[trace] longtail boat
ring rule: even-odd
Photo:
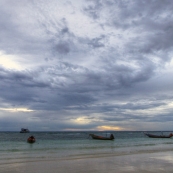
[[[164,134],[158,135],[151,134],[147,133],[144,133],[145,135],[151,138],[171,138],[173,135],[171,132],[169,135],[162,135]]]
[[[102,140],[113,140],[114,139],[114,135],[112,134],[111,133],[110,137],[105,137],[92,134],[89,134],[89,137],[90,135],[93,139]]]

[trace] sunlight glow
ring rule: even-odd
[[[74,120],[73,121],[78,124],[87,124],[91,122],[87,117],[80,117]]]
[[[0,110],[4,111],[13,112],[32,112],[35,111],[30,109],[24,108],[0,108]]]
[[[73,132],[77,131],[75,132],[82,131],[87,131],[89,130],[84,128],[80,129],[82,128],[66,128],[61,131],[75,131]],[[95,129],[89,129],[91,131],[97,130]]]
[[[11,69],[22,70],[22,68],[19,64],[14,61],[14,59],[18,58],[16,56],[8,55],[4,54],[1,50],[0,52],[0,65],[1,65],[5,68]]]
[[[125,130],[123,128],[116,126],[99,126],[96,128],[100,131],[107,131],[108,130],[112,131],[116,131]]]

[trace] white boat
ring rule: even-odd
[[[26,128],[21,128],[20,134],[21,133],[29,133],[30,131]]]

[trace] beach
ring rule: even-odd
[[[0,172],[3,173],[41,173],[98,173],[127,173],[131,172],[136,173],[162,173],[164,172],[169,173],[173,172],[173,152],[166,152],[143,153],[123,155],[119,155],[119,156],[111,154],[107,154],[82,156],[78,156],[67,158],[49,159],[49,158],[37,160],[37,159],[16,162],[15,159],[7,162],[0,165]]]
[[[27,143],[27,137],[31,134],[21,134],[17,132],[0,132],[0,173],[73,173],[140,173],[159,173],[164,172],[169,173],[173,172],[173,138],[165,139],[159,139],[149,138],[142,132],[112,132],[116,139],[108,141],[96,140],[88,137],[90,132],[36,132],[32,133],[36,138],[36,142],[32,144]],[[102,136],[111,135],[106,132],[93,132]],[[160,134],[160,132],[152,132],[155,134]],[[163,132],[166,134],[170,132]]]

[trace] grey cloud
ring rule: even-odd
[[[102,40],[103,40],[105,36],[102,36],[98,38],[93,38],[88,44],[92,46],[93,48],[97,48],[104,47],[105,46],[103,42],[102,44]]]
[[[83,11],[94,19],[98,19],[100,16],[99,12],[102,6],[102,4],[100,0],[94,0],[96,1],[91,0],[87,1],[90,3],[86,5],[83,9]]]
[[[173,18],[171,17],[173,4],[170,0],[165,2],[159,0],[151,2],[147,1],[137,1],[133,2],[129,1],[124,2],[116,0],[118,1],[107,1],[103,2],[99,1],[91,1],[95,6],[99,7],[93,11],[99,11],[99,13],[105,14],[106,17],[109,16],[104,24],[102,23],[105,26],[111,26],[117,28],[121,28],[123,33],[124,29],[125,30],[129,29],[129,36],[130,34],[130,30],[140,34],[136,38],[131,37],[126,46],[128,50],[134,50],[134,52],[153,53],[163,50],[168,50],[172,49],[172,39],[168,39],[172,37],[172,22]],[[99,8],[101,6],[105,6],[103,7],[108,8],[111,10],[106,13],[102,10],[105,8]]]
[[[60,129],[64,129],[67,127],[76,129],[81,128],[93,128],[99,125],[110,124],[112,120],[116,124],[132,120],[136,122],[144,121],[145,122],[159,122],[158,118],[164,122],[171,121],[170,113],[164,113],[151,115],[150,113],[145,116],[127,113],[128,110],[133,111],[142,111],[157,108],[160,106],[165,106],[172,101],[172,97],[170,97],[172,90],[171,70],[164,74],[164,70],[168,70],[167,65],[172,59],[173,32],[172,31],[173,26],[172,9],[173,5],[172,1],[123,1],[119,0],[111,1],[90,0],[85,1],[82,8],[76,9],[76,13],[70,14],[66,9],[57,15],[56,11],[51,11],[55,2],[50,3],[48,8],[44,1],[30,2],[28,0],[26,5],[17,3],[12,11],[9,5],[10,0],[0,4],[6,7],[0,7],[0,38],[1,36],[0,49],[4,54],[0,58],[7,55],[14,55],[13,60],[25,67],[23,71],[12,70],[0,67],[0,98],[3,102],[1,106],[6,107],[10,106],[15,107],[23,106],[35,110],[35,112],[28,115],[33,118],[40,118],[42,124],[46,127],[44,120],[47,117],[52,123],[52,127],[56,128],[56,124],[60,125]],[[84,125],[70,124],[70,118],[76,118],[82,116],[87,116],[93,123]],[[87,20],[89,26],[81,31],[73,20],[74,15],[80,14],[79,19]],[[60,119],[64,117],[64,124],[59,123]],[[98,116],[103,122],[97,122]],[[37,63],[46,60],[44,63],[37,65]],[[22,16],[28,17],[25,21]],[[14,59],[18,55],[20,59]],[[76,2],[71,2],[68,7],[72,4]],[[161,76],[162,73],[167,77]],[[30,65],[28,69],[27,62]],[[170,108],[167,112],[171,112]]]
[[[155,116],[149,117],[147,120],[147,122],[162,122],[160,123],[168,122],[172,122],[173,120],[172,114],[170,113],[164,113],[166,114],[162,114]]]
[[[4,82],[7,81],[1,86],[5,86],[2,91],[4,94],[0,95],[6,99],[11,100],[11,101],[16,99],[18,103],[31,100],[34,102],[35,106],[33,105],[35,109],[38,104],[42,105],[41,107],[52,109],[59,108],[62,106],[64,107],[72,105],[94,103],[95,99],[92,92],[97,92],[95,93],[101,92],[105,85],[100,86],[100,90],[98,92],[98,88],[95,82],[103,83],[99,78],[99,76],[91,73],[85,77],[85,82],[80,80],[76,80],[78,75],[80,78],[80,75],[85,76],[85,74],[76,73],[73,69],[70,70],[71,67],[69,65],[67,73],[62,75],[60,70],[56,70],[60,67],[51,68],[51,71],[45,69],[39,72],[40,73],[47,75],[47,79],[44,83],[38,80],[39,76],[36,72],[28,73],[23,73],[6,71],[6,76],[3,75]],[[45,100],[44,102],[36,100],[35,97],[38,97],[42,92],[47,93],[51,99],[46,101],[46,98],[41,100]],[[59,77],[63,77],[66,78],[67,83],[59,83]],[[3,92],[6,90],[8,91],[12,86],[13,88],[11,92]],[[68,80],[73,81],[74,78],[74,82],[68,85]],[[52,103],[46,106],[48,101]],[[36,88],[40,88],[42,90],[41,92]],[[62,70],[67,67],[65,65]],[[50,75],[54,75],[53,79]],[[46,81],[50,81],[49,85]],[[21,87],[26,87],[22,90]],[[46,91],[49,89],[49,90],[53,92]],[[22,94],[16,94],[20,92]],[[57,108],[57,104],[59,105]]]
[[[61,42],[59,43],[58,43],[56,47],[57,51],[61,54],[66,54],[70,52],[70,47],[68,42]]]

